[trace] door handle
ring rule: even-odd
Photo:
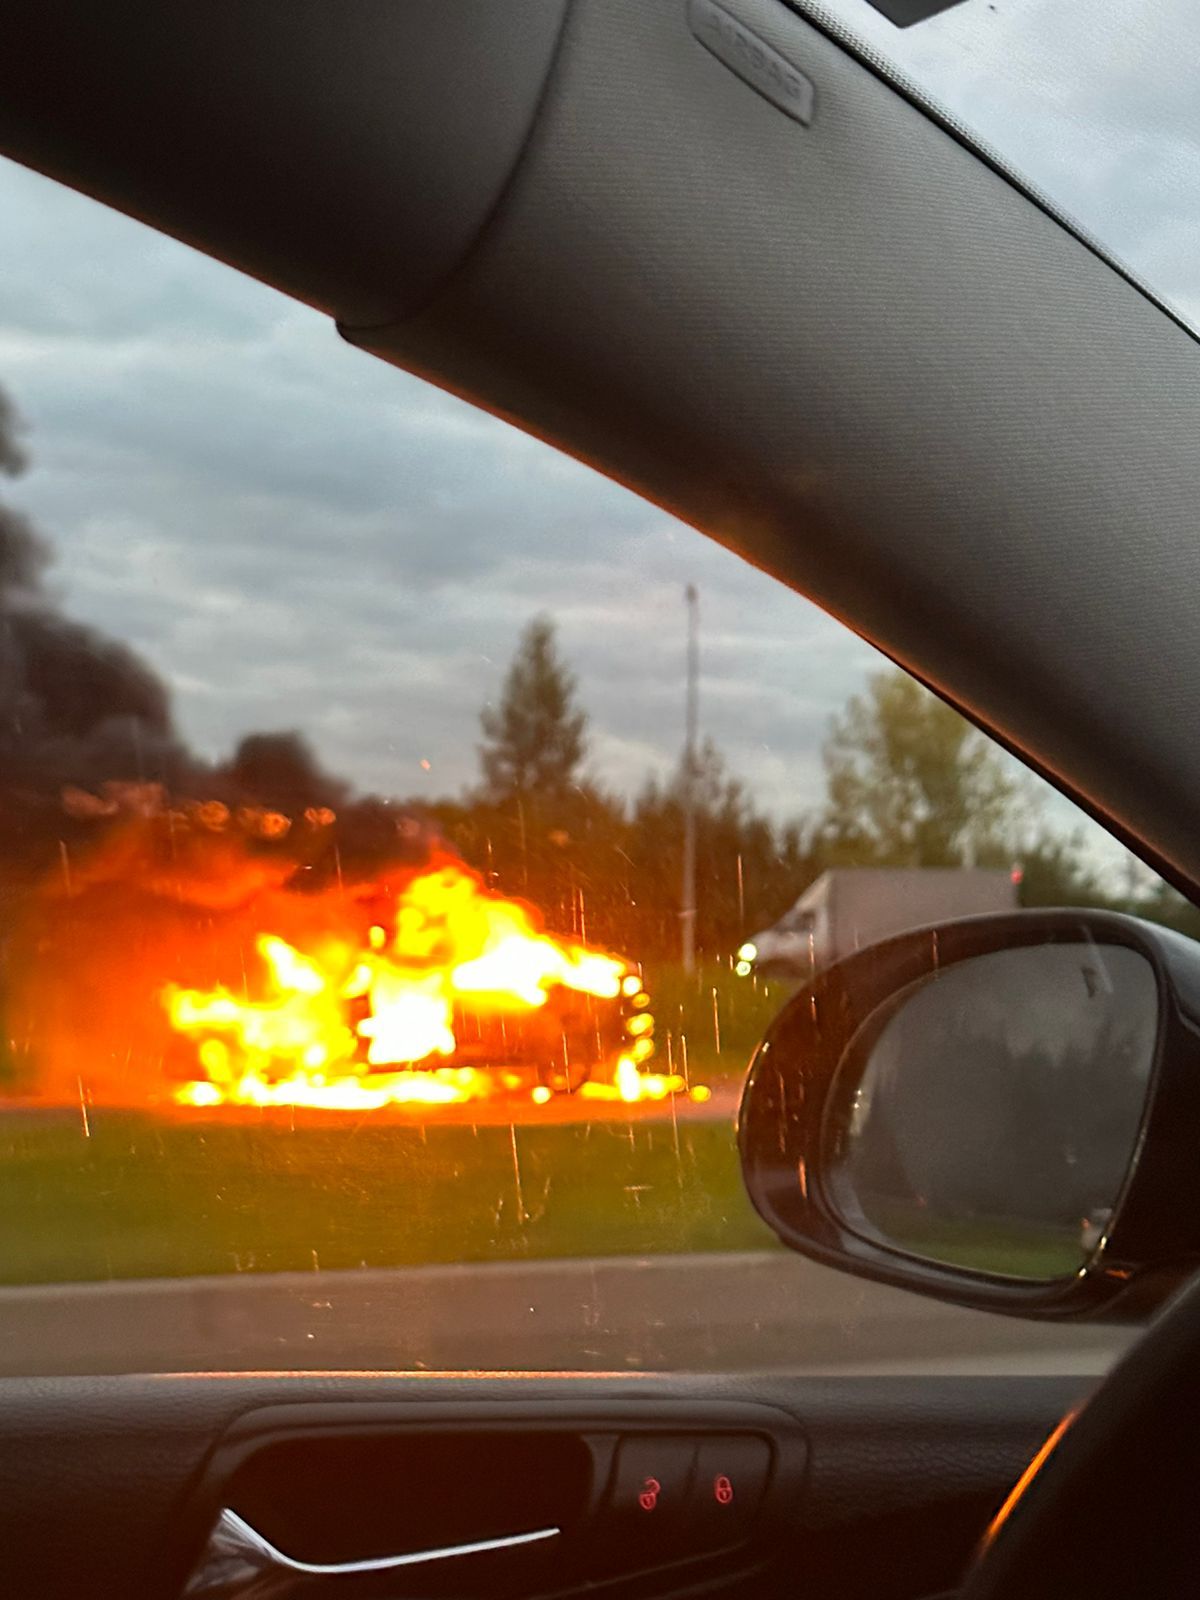
[[[227,1508],[220,1513],[202,1557],[185,1590],[186,1600],[232,1600],[272,1572],[317,1577],[336,1577],[379,1572],[521,1547],[557,1537],[561,1530],[554,1527],[471,1542],[349,1562],[311,1563],[286,1555],[234,1511]]]

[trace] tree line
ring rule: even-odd
[[[1089,857],[1084,838],[1055,827],[1031,778],[962,716],[898,668],[877,672],[832,720],[823,750],[825,797],[812,811],[781,822],[763,812],[709,739],[698,749],[691,780],[697,839],[697,952],[711,960],[727,958],[746,936],[777,919],[824,870],[835,867],[988,867],[1015,871],[1024,905],[1082,905],[1129,910],[1200,934],[1200,917],[1180,895],[1145,878],[1114,886]],[[686,779],[683,757],[667,781],[650,779],[632,801],[608,791],[587,774],[588,717],[579,703],[577,679],[559,652],[553,621],[541,615],[526,626],[495,705],[481,712],[480,783],[473,793],[424,808],[450,844],[500,888],[533,899],[557,928],[630,949],[644,959],[669,960],[678,951]]]

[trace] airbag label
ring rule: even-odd
[[[814,90],[812,82],[780,54],[713,0],[689,0],[688,13],[689,26],[696,37],[707,49],[761,95],[790,117],[806,126],[811,124],[814,105]]]

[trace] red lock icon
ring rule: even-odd
[[[714,1479],[713,1488],[714,1498],[719,1505],[726,1506],[732,1504],[734,1497],[734,1489],[730,1479],[727,1475],[721,1474]]]
[[[661,1484],[656,1478],[647,1477],[638,1496],[638,1504],[643,1511],[650,1512],[655,1511],[661,1490]]]

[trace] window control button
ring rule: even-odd
[[[712,1550],[745,1541],[761,1506],[769,1476],[771,1456],[768,1442],[750,1435],[709,1438],[699,1442],[689,1501],[689,1542],[696,1550]]]

